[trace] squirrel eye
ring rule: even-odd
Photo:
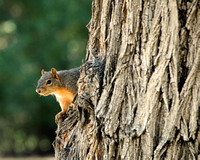
[[[45,83],[47,84],[51,84],[51,80],[49,80]]]

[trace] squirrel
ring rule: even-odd
[[[67,111],[68,113],[69,108],[72,104],[72,100],[73,100],[78,89],[77,84],[80,74],[80,67],[68,70],[58,71],[57,72],[55,68],[52,68],[51,71],[47,72],[42,69],[41,72],[42,76],[41,77],[38,81],[38,84],[36,90],[37,93],[44,96],[53,95],[55,95],[56,99],[59,103],[61,107],[62,111],[57,114],[55,118],[58,123],[58,120],[63,117],[64,113],[65,115]]]

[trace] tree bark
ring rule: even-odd
[[[88,26],[89,36],[86,58],[81,68],[81,74],[78,83],[78,93],[74,101],[79,109],[67,117],[64,122],[58,125],[57,136],[54,143],[56,159],[62,160],[63,159],[103,159],[107,160],[116,159],[165,159],[169,160],[182,159],[188,160],[193,159],[200,159],[200,58],[200,0],[161,0],[157,1],[149,0],[93,0],[92,7],[92,17]]]

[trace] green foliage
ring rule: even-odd
[[[50,70],[51,67],[55,67],[57,70],[66,69],[79,66],[85,55],[85,50],[88,38],[88,32],[85,26],[89,23],[91,9],[91,0],[47,0],[36,0],[32,1],[28,0],[0,0],[0,138],[0,155],[6,155],[11,154],[16,155],[20,155],[36,153],[46,153],[52,150],[51,143],[54,139],[56,127],[54,120],[55,115],[60,111],[59,105],[53,97],[41,97],[36,94],[35,90],[40,74],[41,69]]]

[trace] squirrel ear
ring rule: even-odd
[[[51,72],[52,75],[56,75],[57,73],[56,69],[54,67],[53,69],[52,67]]]
[[[42,69],[41,72],[42,76],[45,72],[44,69]]]
[[[52,68],[51,71],[52,76],[57,79],[60,80],[60,77],[55,68]]]

